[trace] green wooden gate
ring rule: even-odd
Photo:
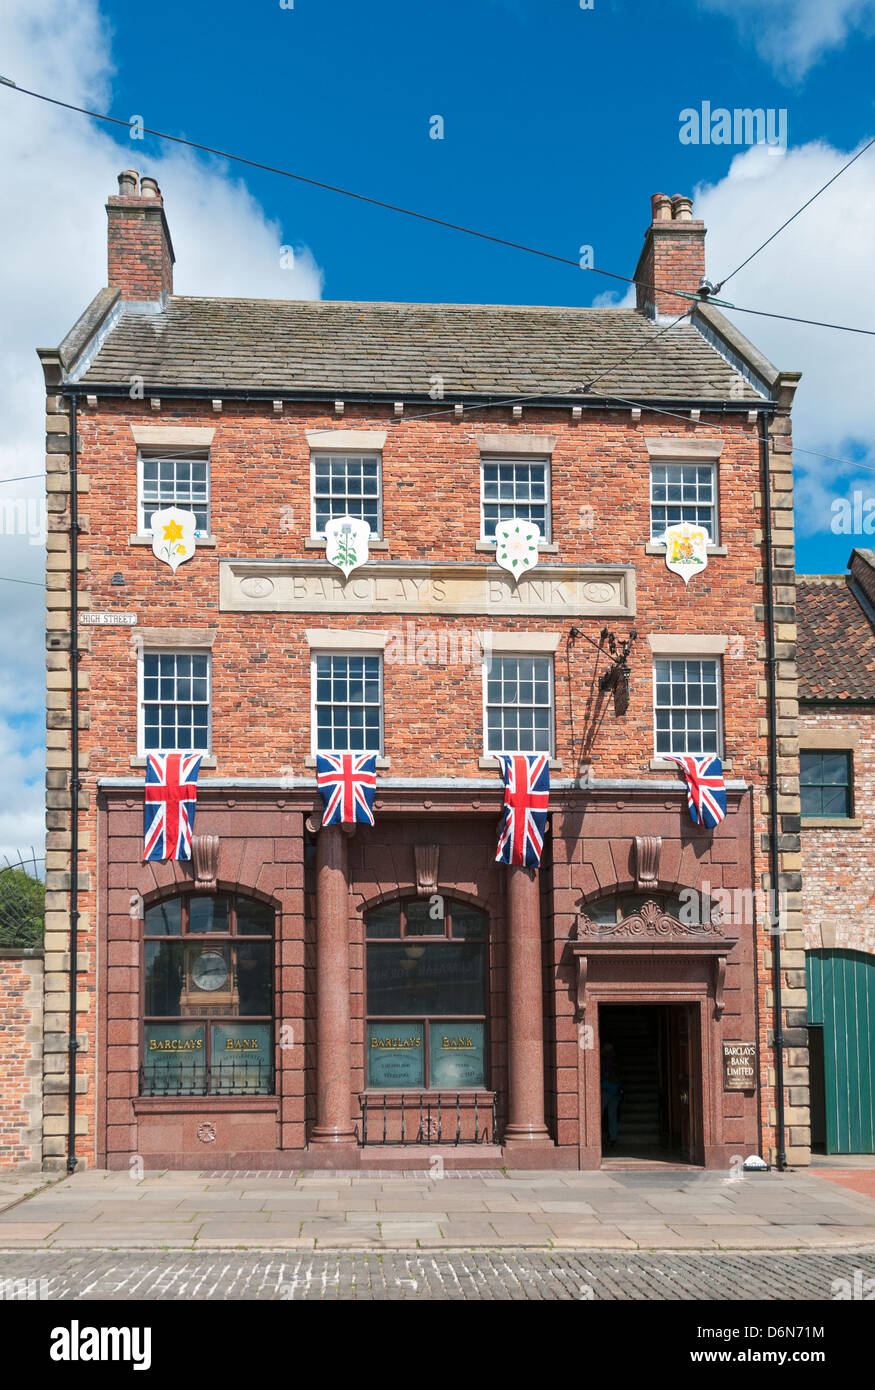
[[[808,1025],[822,1027],[823,1035],[826,1147],[828,1153],[875,1153],[875,1086],[872,1057],[875,1052],[875,957],[859,952],[844,950],[819,950],[807,952]]]

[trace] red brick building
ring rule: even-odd
[[[687,198],[653,198],[635,309],[227,300],[173,296],[173,252],[158,186],[127,172],[109,203],[109,281],[58,349],[41,352],[48,390],[48,849],[45,1161],[83,1163],[195,1167],[449,1164],[592,1167],[603,1161],[601,1076],[613,1067],[624,1094],[610,1162],[655,1157],[719,1168],[754,1153],[808,1161],[805,961],[801,926],[790,407],[798,376],[778,373],[713,307],[692,300],[704,271],[704,231]],[[145,752],[161,747],[202,752],[193,862],[142,863]],[[497,752],[548,752],[551,764],[550,824],[539,873],[494,862],[502,795]],[[378,754],[375,827],[321,828],[315,753],[352,747]],[[693,825],[670,752],[718,752],[726,768],[728,815],[712,833]],[[173,571],[151,552],[150,512],[173,503],[197,515],[195,555]],[[325,558],[325,521],[346,512],[370,522],[370,559],[347,578]],[[539,524],[538,566],[516,580],[495,562],[495,521],[513,515]],[[709,527],[707,566],[687,583],[665,565],[664,527],[682,519]],[[784,932],[770,935],[759,898],[776,874],[788,898]],[[75,926],[76,1080],[68,1072],[71,924]],[[627,704],[606,629],[621,646],[633,631]]]
[[[805,933],[809,987],[812,1141],[820,1149],[836,1153],[875,1152],[875,1093],[870,1066],[875,1049],[875,698],[875,552],[860,547],[852,552],[847,575],[798,576],[801,800]]]

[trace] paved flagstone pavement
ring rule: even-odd
[[[142,1250],[393,1251],[502,1249],[707,1251],[857,1249],[875,1245],[875,1199],[806,1171],[740,1175],[699,1171],[503,1172],[372,1172],[148,1172],[139,1180],[123,1172],[86,1171],[54,1181],[41,1174],[10,1175],[0,1183],[0,1250]]]

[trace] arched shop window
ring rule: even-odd
[[[145,1003],[140,1092],[145,1095],[230,1095],[271,1093],[273,1089],[273,1006],[272,973],[274,910],[269,904],[244,896],[186,894],[159,902],[146,909],[144,937]]]
[[[437,896],[427,899],[405,899],[381,905],[366,914],[366,1088],[380,1090],[410,1088],[418,1090],[455,1091],[486,1086],[486,981],[488,924],[486,914],[467,904]]]

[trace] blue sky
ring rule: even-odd
[[[793,144],[825,139],[839,149],[852,148],[872,121],[871,80],[875,45],[860,40],[825,59],[800,82],[783,81],[751,48],[731,19],[686,3],[660,5],[594,0],[594,10],[581,10],[575,0],[465,0],[426,6],[296,0],[292,11],[273,3],[181,6],[154,2],[144,6],[110,6],[116,67],[114,114],[142,113],[147,124],[571,256],[582,242],[595,246],[597,262],[631,275],[653,191],[683,192],[726,175],[733,149],[683,146],[678,140],[679,110],[709,100],[713,105],[786,108]],[[589,303],[613,282],[458,236],[254,171],[245,171],[246,184],[292,239],[302,232],[325,272],[325,298],[568,303]],[[429,139],[429,116],[444,117],[445,139]],[[145,140],[138,150],[157,153],[157,142]]]
[[[6,0],[0,15],[0,72],[39,91],[210,144],[577,259],[580,245],[592,245],[597,266],[632,275],[655,191],[691,194],[708,228],[707,257],[711,280],[722,279],[874,134],[875,0],[678,0],[668,5],[602,0],[457,0],[434,5],[316,0],[193,3],[107,0]],[[8,216],[0,229],[0,299],[5,309],[0,346],[0,480],[43,470],[42,381],[33,347],[57,344],[105,279],[105,200],[124,166],[153,173],[162,186],[177,255],[176,286],[180,293],[364,299],[583,304],[623,301],[626,288],[614,281],[476,240],[261,172],[226,164],[35,102],[0,87],[0,158]],[[833,508],[846,498],[853,526],[871,500],[875,527],[875,339],[737,314],[734,322],[780,367],[804,372],[794,411],[799,570],[842,573],[853,545],[875,545],[872,533],[837,530]],[[875,223],[875,149],[865,156],[726,288],[737,304],[875,328],[872,228]],[[0,583],[0,794],[0,853],[41,836],[43,598],[40,588]],[[786,110],[789,135],[787,150],[680,143],[680,112],[707,101],[714,107]],[[0,533],[0,575],[41,582],[43,551],[29,521],[27,533]],[[5,500],[37,503],[42,482],[3,486]],[[297,249],[291,271],[279,264],[283,244]],[[432,117],[443,117],[444,139],[428,138]]]

